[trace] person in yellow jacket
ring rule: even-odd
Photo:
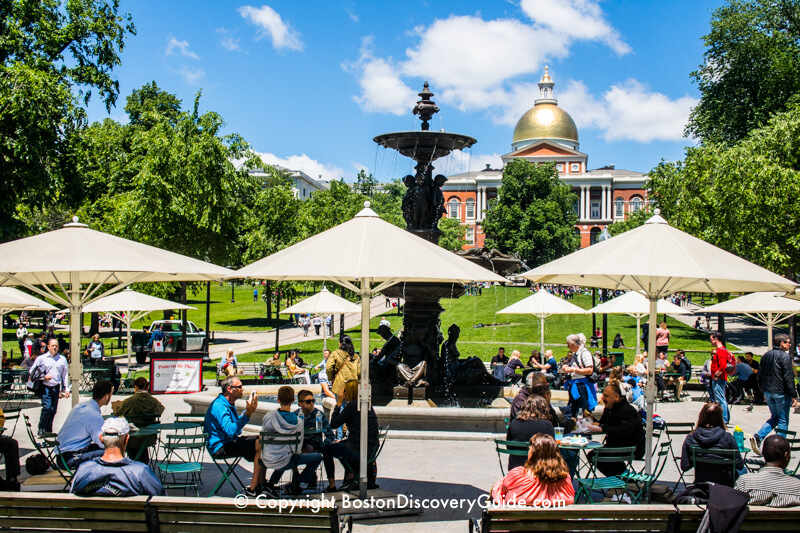
[[[332,383],[332,392],[338,396],[341,395],[345,383],[351,380],[356,380],[360,379],[361,363],[360,357],[355,352],[354,346],[350,337],[345,335],[341,338],[339,348],[330,355],[327,360],[326,370],[329,382]]]

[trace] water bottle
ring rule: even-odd
[[[322,413],[318,411],[316,415],[315,428],[318,431],[323,429]]]
[[[734,439],[736,443],[739,450],[743,450],[744,446],[744,435],[742,429],[737,425],[734,430]]]

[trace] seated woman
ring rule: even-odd
[[[546,398],[531,394],[526,400],[522,408],[510,422],[506,435],[508,441],[529,442],[534,435],[541,433],[549,435],[554,437],[554,427],[550,417],[550,406]],[[508,470],[523,466],[526,461],[523,455],[508,455]]]
[[[229,376],[235,376],[238,372],[238,365],[236,357],[232,348],[228,350],[224,359],[221,367],[221,371]]]
[[[286,354],[285,363],[288,372],[291,377],[298,377],[303,379],[305,384],[309,384],[311,383],[309,371],[300,367],[297,362],[297,350],[291,350]]]
[[[505,477],[496,483],[492,490],[492,497],[495,504],[510,503],[542,506],[542,502],[561,505],[569,505],[574,503],[575,493],[566,463],[559,453],[557,444],[551,435],[537,434],[530,439],[528,459],[524,466],[517,467],[509,471]]]
[[[282,376],[280,369],[282,365],[280,358],[280,352],[276,351],[272,357],[266,360],[262,369],[262,378],[266,377],[270,377],[281,378]]]
[[[323,458],[330,457],[337,458],[351,469],[345,473],[343,485],[338,490],[352,490],[359,485],[352,472],[359,472],[361,420],[358,408],[358,380],[350,380],[345,383],[341,394],[337,396],[337,403],[332,412],[330,422],[330,428],[335,429],[347,424],[348,434],[346,439],[341,439],[328,444],[323,451]],[[367,417],[367,437],[369,453],[373,453],[378,445],[378,435],[379,431],[378,420],[374,409],[370,407]],[[376,480],[377,474],[376,464],[372,463],[367,468],[369,488],[377,488]],[[326,492],[335,491],[335,479],[329,478]],[[343,401],[347,404],[342,408]]]
[[[523,370],[524,366],[521,360],[521,353],[517,350],[513,350],[511,357],[505,367],[504,372],[505,380],[515,384],[519,382],[523,377],[515,372],[518,368]]]
[[[736,450],[736,470],[739,475],[746,473],[743,460],[733,436],[726,431],[721,406],[715,402],[709,402],[704,405],[700,412],[695,430],[687,436],[682,446],[681,469],[686,472],[693,467],[690,447],[697,447],[707,449],[714,448]],[[729,468],[720,465],[698,464],[695,468],[695,482],[712,482],[731,486],[732,475]]]

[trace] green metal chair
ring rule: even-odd
[[[635,483],[639,488],[638,492],[633,496],[632,503],[637,503],[643,498],[649,499],[649,494],[652,486],[659,478],[669,458],[670,452],[670,442],[664,442],[659,445],[655,455],[656,461],[652,474],[647,474],[643,472],[633,472],[627,471],[620,475],[620,478],[629,483]]]
[[[204,434],[189,435],[181,434],[169,434],[164,444],[165,454],[165,459],[155,463],[164,488],[181,488],[185,489],[194,487],[197,496],[199,497],[200,491],[202,467],[202,458],[205,447],[206,438]]]
[[[373,467],[377,470],[377,460],[385,443],[389,429],[389,425],[379,427],[378,441],[376,446],[370,453],[368,457],[368,470]],[[355,479],[358,479],[359,473],[357,471],[356,465],[349,463],[346,459],[341,460],[344,467],[348,472],[352,473]]]
[[[528,457],[530,444],[524,441],[511,441],[499,439],[494,439],[497,454],[503,476],[506,475],[503,464],[503,455]]]
[[[235,471],[243,457],[233,457],[225,455],[215,455],[208,450],[213,463],[219,469],[221,476],[219,480],[209,494],[209,497],[216,495],[226,481],[232,487],[235,493],[238,493],[244,485],[242,481],[238,476]],[[231,477],[235,478],[239,485],[238,487],[232,482]],[[208,443],[208,434],[205,435],[205,444],[207,449]]]
[[[690,451],[692,461],[695,471],[695,483],[707,480],[697,479],[697,466],[703,464],[711,466],[719,470],[726,470],[730,473],[729,486],[733,487],[735,483],[737,474],[736,463],[736,455],[739,450],[714,448],[709,449],[691,446]]]
[[[175,413],[174,418],[174,422],[195,422],[204,423],[205,418],[205,414],[201,413]]]
[[[66,464],[61,457],[56,451],[57,444],[57,434],[48,432],[37,438],[33,430],[29,417],[25,414],[22,414],[26,427],[26,431],[30,440],[37,452],[38,452],[46,458],[51,469],[59,473],[65,483],[64,490],[68,490],[74,473]]]
[[[686,484],[684,478],[684,473],[680,466],[680,452],[682,449],[683,442],[688,435],[694,431],[695,425],[693,422],[666,422],[666,434],[671,444],[677,443],[679,453],[676,454],[672,445],[670,448],[670,452],[678,470],[679,474],[679,478],[674,488],[677,488],[680,483]]]
[[[620,476],[596,477],[599,471],[598,465],[604,463],[626,463],[629,471],[634,458],[635,447],[608,448],[604,447],[594,449],[591,455],[589,474],[593,477],[576,479],[579,487],[575,497],[576,504],[582,495],[589,504],[595,503],[591,496],[592,491],[600,491],[604,493],[609,490],[622,490],[634,501],[634,496],[629,489],[628,482]],[[622,497],[618,502],[622,503]]]

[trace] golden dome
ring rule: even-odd
[[[553,139],[564,139],[578,142],[578,130],[573,120],[568,113],[561,109],[554,103],[539,103],[525,113],[520,119],[516,125],[513,136],[512,145],[522,141],[546,138]]]

